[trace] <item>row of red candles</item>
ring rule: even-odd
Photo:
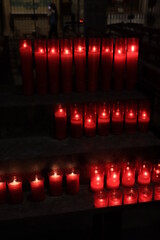
[[[113,90],[123,90],[125,81],[126,89],[132,90],[136,87],[137,68],[139,49],[139,38],[133,38],[89,38],[87,48],[86,38],[78,38],[74,39],[56,39],[48,40],[38,39],[34,41],[34,56],[31,40],[20,40],[19,52],[20,52],[22,76],[24,95],[32,95],[34,92],[34,84],[33,63],[35,61],[36,83],[36,92],[41,95],[48,93],[48,91],[52,94],[60,92],[60,87],[64,93],[69,93],[73,91],[73,63],[75,67],[75,87],[77,92],[92,91],[97,91],[99,83],[99,70],[101,73],[101,81],[100,83],[102,91],[107,91],[111,89],[112,74],[114,79],[113,84]],[[35,60],[33,61],[33,55]]]
[[[106,188],[110,190],[115,190],[119,189],[121,183],[122,187],[133,188],[135,185],[135,181],[136,167],[130,162],[126,162],[122,164],[118,164],[115,162],[106,164],[106,172],[102,171],[102,168],[95,166],[91,168],[90,175],[90,189],[94,192],[104,191],[104,178],[106,173]],[[68,169],[64,174],[63,169],[54,169],[48,173],[50,193],[53,196],[58,196],[62,194],[63,184],[63,177],[66,176],[66,181],[67,193],[72,194],[76,194],[79,192],[80,178],[80,172],[77,168]],[[15,175],[11,175],[7,180],[3,177],[0,178],[0,202],[3,203],[6,201],[7,187],[9,192],[10,200],[13,203],[19,203],[23,201],[23,189],[22,182],[23,184],[23,179]],[[152,182],[156,186],[160,185],[160,163],[155,164],[153,165],[149,162],[143,161],[138,164],[137,177],[137,183],[141,186],[148,186],[148,188]],[[41,201],[45,199],[45,189],[44,178],[41,174],[36,174],[29,180],[30,184],[33,201]],[[160,190],[158,187],[159,193],[160,198]]]
[[[151,107],[149,101],[140,101],[137,105],[137,101],[130,101],[123,102],[117,101],[111,104],[106,102],[102,102],[97,105],[95,103],[81,104],[71,104],[68,110],[65,105],[59,104],[56,105],[54,110],[55,130],[55,135],[57,139],[62,139],[66,138],[67,134],[67,119],[69,118],[70,125],[71,131],[71,137],[83,137],[83,127],[84,129],[85,136],[92,137],[96,135],[96,127],[98,130],[98,134],[103,136],[108,135],[110,130],[111,125],[113,135],[114,134],[119,134],[123,133],[124,125],[125,122],[125,129],[126,133],[136,133],[137,129],[141,132],[145,132],[149,130],[150,118]]]

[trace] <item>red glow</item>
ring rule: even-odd
[[[65,54],[69,54],[69,50],[67,49],[65,49]]]
[[[44,51],[41,47],[39,51],[41,52],[39,53],[41,53],[45,52]]]
[[[122,51],[119,49],[118,52],[120,55]]]
[[[109,50],[110,49],[106,48],[106,52],[109,52]]]
[[[79,22],[82,23],[85,21],[82,19],[80,19]]]
[[[131,51],[134,52],[135,50],[135,46],[131,46]]]
[[[99,191],[103,189],[104,187],[104,172],[103,172],[98,169],[94,169],[94,170],[91,174],[90,183],[90,187],[92,191]]]
[[[96,52],[96,48],[95,45],[92,49],[93,52]]]
[[[53,47],[51,50],[52,53],[55,53],[55,49]]]
[[[27,46],[26,41],[23,45],[24,48],[28,47]]]
[[[80,45],[78,48],[79,52],[83,51],[82,50],[82,47]]]
[[[120,114],[118,110],[116,113],[116,116],[119,116]]]
[[[107,192],[101,191],[99,191],[95,193],[94,196],[94,207],[97,208],[107,207],[108,205],[108,196]]]

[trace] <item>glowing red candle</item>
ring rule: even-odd
[[[71,93],[72,91],[72,72],[73,57],[72,48],[72,39],[61,39],[61,77],[62,89],[63,93]]]
[[[160,162],[156,163],[158,164],[154,164],[152,172],[152,182],[155,183],[160,183]]]
[[[107,91],[111,89],[112,70],[113,60],[113,39],[107,38],[102,38],[102,43],[101,60],[101,90],[103,91]]]
[[[115,103],[113,103],[112,107],[111,118],[112,124],[111,122],[112,133],[116,135],[122,134],[123,133],[124,123],[124,108],[122,104],[123,103],[117,102]]]
[[[102,102],[104,103],[99,104],[98,109],[98,134],[100,135],[104,135],[104,136],[109,134],[110,124],[110,108],[109,104],[105,103],[107,102]]]
[[[91,103],[86,105],[85,106],[84,124],[84,131],[86,136],[88,137],[92,137],[96,135],[96,105],[95,105]]]
[[[74,104],[72,105],[71,106],[70,122],[71,126],[71,136],[77,138],[82,137],[83,133],[83,115],[82,106],[78,104]]]
[[[80,182],[79,184],[80,179],[79,181],[80,176],[79,171],[74,169],[70,169],[72,170],[68,170],[68,172],[66,174],[66,183],[67,193],[70,194],[77,194],[79,191],[79,186]]]
[[[98,38],[90,38],[89,40],[88,57],[88,87],[88,91],[94,92],[98,90],[98,83],[99,71],[100,53],[100,39]]]
[[[49,177],[49,182],[50,194],[53,196],[58,196],[62,194],[63,188],[63,173],[61,169],[55,169],[51,171],[51,173],[50,171],[48,175]]]
[[[151,181],[151,174],[152,168],[150,163],[148,162],[143,162],[139,164],[138,175],[138,176],[137,180],[139,184],[144,185],[149,185]]]
[[[137,128],[137,105],[136,103],[131,101],[132,102],[128,102],[126,105],[125,110],[125,132],[129,134],[135,133]]]
[[[75,73],[75,77],[76,91],[79,92],[84,92],[86,89],[86,39],[84,38],[78,38],[74,40],[74,59]]]
[[[33,67],[33,63],[32,48],[32,44],[30,40],[20,40],[19,45],[20,58],[21,64],[21,71],[22,77],[23,91],[24,95],[32,95],[34,92],[34,84]]]
[[[122,205],[122,192],[118,189],[114,190],[116,189],[112,190],[110,190],[108,194],[109,204],[109,206],[117,206]]]
[[[55,109],[54,113],[55,123],[55,137],[58,139],[63,139],[67,137],[67,111],[66,107],[61,105],[62,104],[58,104]]]
[[[151,186],[141,186],[140,185],[139,190],[138,202],[148,202],[152,201],[153,195],[153,190]]]
[[[160,184],[155,184],[154,187],[154,200],[160,200]]]
[[[125,189],[124,190],[124,196],[123,201],[124,205],[129,204],[133,204],[137,203],[138,199],[138,190],[134,188],[127,188]]]
[[[106,191],[97,191],[99,192],[95,192],[94,195],[94,207],[96,208],[100,208],[107,207],[108,205],[108,195]]]
[[[124,163],[121,171],[122,173],[122,185],[126,187],[130,187],[134,186],[135,182],[135,172],[136,170],[134,166],[131,162],[127,162],[125,163]]]
[[[23,197],[22,182],[21,178],[16,176],[11,176],[13,177],[10,177],[7,183],[8,187],[9,193],[10,202],[13,203],[21,203],[23,201]]]
[[[5,203],[6,202],[7,192],[7,188],[6,181],[4,177],[0,177],[0,204]]]
[[[104,172],[100,169],[96,167],[93,169],[92,168],[90,179],[90,187],[92,191],[98,191],[103,189],[104,187]]]
[[[33,201],[43,201],[45,198],[44,183],[44,179],[41,175],[37,174],[35,176],[30,179],[30,183],[32,198]]]
[[[140,132],[147,132],[149,130],[150,118],[150,103],[146,101],[147,102],[142,102],[139,104],[138,115],[138,128]]]
[[[120,184],[120,170],[119,166],[115,163],[110,163],[107,165],[106,174],[106,187],[109,189],[115,189],[119,188]]]
[[[42,95],[46,94],[48,90],[47,73],[47,62],[46,45],[46,41],[44,40],[36,40],[35,43],[35,61],[36,79],[36,85],[37,93],[41,95]]]
[[[48,70],[49,86],[49,90],[51,94],[58,93],[60,89],[60,64],[59,47],[59,40],[57,39],[49,39],[48,42]]]
[[[113,66],[114,72],[114,77],[113,86],[114,90],[119,90],[117,91],[123,90],[124,86],[124,78],[125,68],[126,56],[126,52],[125,39],[119,38],[117,38],[115,44],[114,61],[114,68]]]
[[[139,39],[133,38],[128,38],[127,49],[127,56],[126,73],[126,89],[131,90],[135,89],[136,85],[137,73],[138,66],[138,62],[139,44]]]

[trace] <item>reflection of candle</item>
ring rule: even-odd
[[[7,202],[6,201],[7,192],[7,188],[5,179],[2,178],[4,177],[0,177],[0,204]]]
[[[152,182],[155,183],[160,183],[160,163],[156,164],[155,164],[153,168],[152,175]]]
[[[160,184],[155,184],[154,187],[154,200],[160,200]]]
[[[121,191],[117,189],[118,190],[110,190],[108,194],[109,200],[109,206],[115,206],[122,205],[122,195]]]
[[[90,187],[92,191],[98,191],[103,189],[104,187],[104,172],[99,170],[100,169],[94,168],[96,169],[92,170],[91,174],[90,183]]]
[[[150,118],[150,110],[148,109],[146,109],[140,106],[139,112],[138,115],[138,127],[140,132],[147,132],[149,128]]]
[[[31,190],[32,198],[34,201],[40,201],[44,200],[45,196],[44,185],[44,180],[41,176],[37,175],[34,175],[36,176],[32,179],[30,181]]]
[[[23,89],[23,93],[26,95],[32,95],[34,91],[34,87],[33,84],[34,80],[33,73],[33,63],[32,50],[31,41],[27,40],[20,40],[19,46],[20,45],[19,49],[21,62],[22,79]]]
[[[8,182],[8,185],[9,195],[11,203],[21,203],[23,200],[22,182],[22,181],[15,176],[14,176],[10,178]]]
[[[112,112],[112,118],[111,116],[112,122],[112,133],[117,135],[122,133],[123,132],[124,122],[124,112],[121,104],[120,103],[116,103],[118,104],[113,105]]]
[[[62,139],[66,138],[67,134],[67,112],[66,108],[61,106],[62,105],[58,105],[56,109],[55,110],[54,116],[55,118],[55,137],[58,139]]]
[[[78,107],[76,103],[75,105],[71,106],[71,117],[70,121],[71,125],[71,133],[72,137],[81,137],[83,134],[83,122],[82,109],[79,105]]]
[[[92,137],[96,135],[96,106],[91,104],[92,105],[86,105],[85,108],[84,124],[84,131],[86,136],[88,137]]]
[[[115,189],[119,188],[120,184],[120,170],[117,164],[113,163],[109,164],[108,163],[106,174],[106,187],[109,189]]]
[[[109,105],[108,105],[105,103],[99,105],[98,114],[98,134],[101,135],[107,135],[109,134],[110,122],[110,110]]]
[[[149,163],[143,163],[139,166],[138,173],[138,180],[137,178],[138,183],[142,185],[146,185],[150,184],[151,180],[151,167]]]
[[[128,162],[124,164],[122,168],[122,185],[128,187],[132,187],[135,183],[135,169],[133,165],[132,167],[132,164]]]
[[[143,186],[139,187],[139,194],[138,201],[141,202],[147,202],[152,201],[153,191],[152,187],[150,186]]]
[[[58,169],[52,171],[48,174],[49,176],[49,180],[50,192],[52,196],[57,196],[62,194],[63,180],[63,175],[62,171],[61,171]]]
[[[67,193],[72,194],[77,194],[79,191],[79,172],[74,170],[68,173],[66,173],[66,181]]]
[[[107,207],[108,205],[108,196],[107,192],[103,191],[97,191],[99,192],[95,192],[94,195],[94,207],[96,208],[100,208]]]
[[[125,205],[128,204],[133,204],[137,203],[138,197],[138,190],[133,188],[126,188],[128,189],[124,189],[124,197],[123,201]]]

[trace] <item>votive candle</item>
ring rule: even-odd
[[[109,206],[117,206],[122,205],[122,192],[118,189],[113,189],[115,190],[110,190],[108,194],[109,204]]]
[[[32,200],[35,201],[43,201],[45,198],[44,182],[44,178],[39,174],[35,174],[30,180],[30,184],[31,190]]]
[[[15,204],[20,203],[22,202],[24,198],[23,196],[22,181],[20,177],[15,176],[11,176],[8,180],[7,183],[8,187],[9,195],[10,202]]]
[[[114,163],[110,163],[107,165],[106,174],[106,187],[109,189],[115,189],[119,188],[120,184],[120,172],[121,172],[119,167],[118,164]]]
[[[94,193],[94,207],[96,208],[100,208],[107,207],[108,205],[108,193],[105,191],[98,191]]]
[[[134,204],[137,203],[138,199],[138,190],[134,188],[125,188],[124,191],[124,196],[123,201],[124,205],[130,204]]]
[[[152,201],[153,195],[153,188],[150,186],[139,186],[139,191],[138,202],[148,202]]]
[[[58,196],[62,194],[63,188],[63,173],[61,169],[54,169],[52,170],[48,173],[49,181],[50,194],[53,196]]]
[[[70,194],[78,194],[79,190],[80,178],[80,174],[78,170],[76,168],[76,170],[74,169],[70,169],[72,170],[68,170],[66,174],[66,183],[67,193]]]

